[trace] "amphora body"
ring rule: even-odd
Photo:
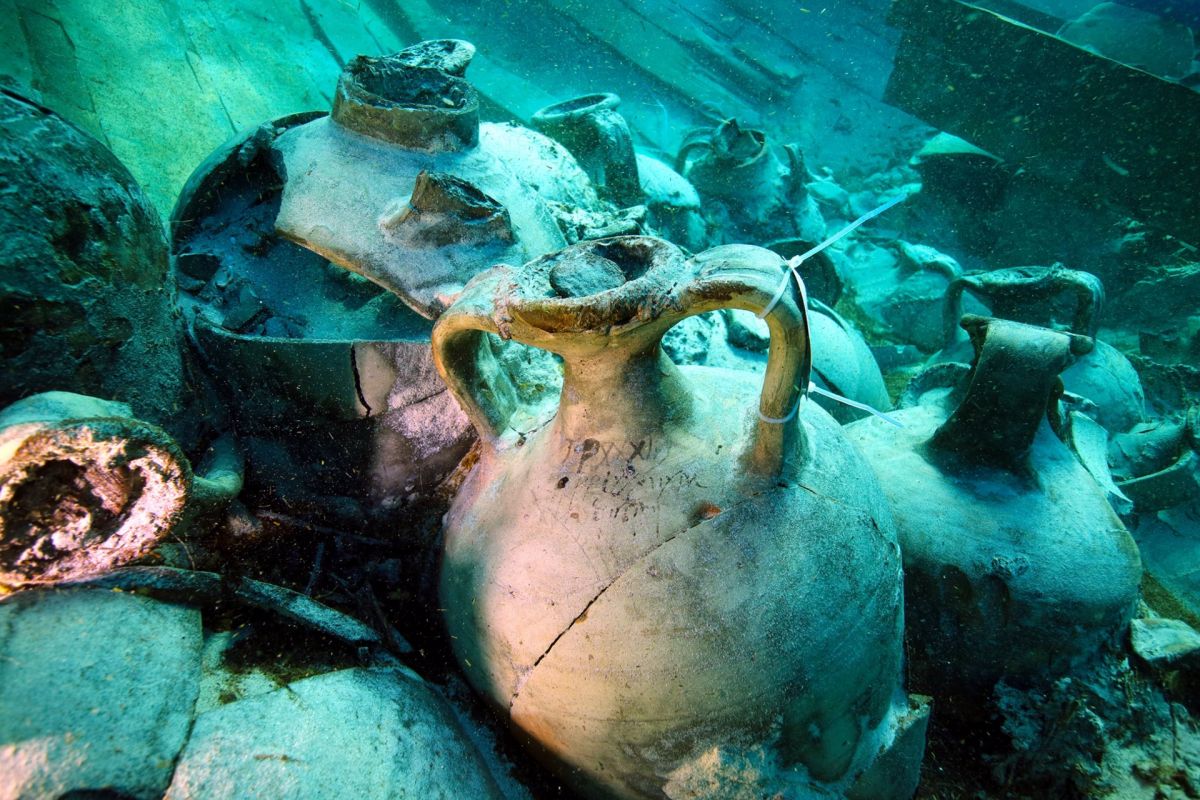
[[[902,619],[900,560],[893,526],[880,489],[830,417],[815,404],[800,402],[809,374],[807,325],[791,288],[771,303],[784,274],[783,260],[763,248],[719,247],[687,260],[672,244],[645,237],[620,237],[577,245],[517,268],[499,266],[473,280],[434,328],[435,362],[481,435],[482,452],[448,515],[440,594],[455,652],[468,678],[575,788],[595,797],[705,796],[698,787],[749,777],[737,765],[755,766],[754,785],[800,797],[827,789],[855,796],[911,796],[923,747],[925,708],[910,708],[899,687]],[[732,307],[767,312],[772,344],[763,387],[746,373],[672,365],[658,344],[665,331],[690,314]],[[552,351],[564,359],[564,385],[557,410],[541,423],[515,404],[492,360],[485,331]]]

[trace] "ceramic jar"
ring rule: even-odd
[[[722,246],[689,259],[670,243],[642,236],[582,243],[518,267],[500,266],[478,276],[433,328],[435,363],[481,436],[481,453],[447,516],[440,596],[456,657],[469,679],[573,787],[593,797],[679,797],[683,787],[731,757],[756,753],[778,766],[772,791],[841,791],[853,796],[902,797],[912,793],[923,742],[923,712],[909,709],[898,686],[902,621],[899,554],[883,494],[832,418],[803,398],[811,363],[807,325],[793,288],[772,305],[785,262],[765,248]],[[664,332],[690,315],[723,308],[768,311],[772,345],[763,385],[749,373],[671,364],[659,346]],[[563,359],[564,385],[557,406],[538,411],[520,407],[490,353],[487,333],[554,352]],[[862,796],[863,787],[882,778],[886,792]]]
[[[4,378],[0,385],[0,407],[45,390],[81,392],[129,403],[142,418],[167,427],[190,449],[204,432],[187,397],[183,341],[175,311],[174,293],[167,285],[168,257],[159,216],[125,166],[102,144],[54,112],[6,89],[0,96],[0,229],[0,353],[3,357]]]
[[[697,129],[688,134],[681,145],[675,165],[677,171],[692,182],[702,198],[711,241],[715,244],[734,242],[764,243],[771,240],[793,237],[819,242],[825,237],[825,223],[815,203],[804,188],[809,178],[800,150],[793,146],[784,147],[786,162],[781,160],[761,130],[743,127],[734,119],[727,119],[712,129]]]
[[[1120,490],[1130,498],[1137,512],[1156,512],[1200,499],[1200,407],[1192,406],[1184,414],[1182,419],[1139,424],[1127,432],[1113,437],[1109,446],[1108,459]]]
[[[426,499],[469,449],[474,434],[433,368],[429,347],[431,321],[477,270],[497,259],[523,260],[565,245],[553,207],[592,208],[599,202],[586,176],[566,150],[532,129],[480,122],[476,89],[463,77],[475,47],[458,40],[433,40],[382,58],[360,57],[348,63],[337,84],[332,113],[308,112],[271,121],[218,149],[193,173],[171,217],[174,271],[195,349],[214,378],[249,457],[248,487],[256,500],[355,526],[379,520],[394,529],[394,517]]]
[[[636,152],[627,122],[617,109],[621,99],[611,92],[577,97],[542,108],[532,116],[531,124],[538,130],[562,144],[576,157],[603,198],[623,207],[644,205],[646,220],[655,231],[670,241],[692,250],[703,249],[706,231],[699,195],[690,183],[665,163],[651,156]]]
[[[975,695],[989,691],[999,679],[1018,684],[1060,675],[1076,663],[1094,656],[1127,629],[1142,573],[1137,547],[1096,482],[1053,430],[1061,373],[1072,360],[1072,344],[1087,346],[1083,338],[1004,320],[967,316],[963,322],[977,353],[971,370],[943,364],[932,368],[944,381],[925,381],[919,403],[892,413],[902,428],[871,418],[848,425],[847,434],[871,462],[896,515],[904,559],[907,632],[913,683],[937,695]]]
[[[621,99],[611,92],[581,96],[547,106],[534,113],[531,122],[534,128],[561,143],[574,155],[603,196],[622,206],[636,205],[642,202],[642,190],[639,180],[638,163],[627,123],[617,111]]]
[[[519,126],[480,123],[478,93],[463,76],[475,47],[457,40],[434,40],[382,58],[360,56],[348,63],[339,80],[331,114],[282,131],[271,144],[285,178],[274,228],[282,236],[388,288],[423,315],[434,319],[482,264],[534,257],[567,244],[547,201],[583,207],[596,205],[594,190],[570,154],[550,140]]]
[[[1035,325],[1050,326],[1061,321],[1064,328],[1087,337],[1077,341],[1078,358],[1061,373],[1066,390],[1087,398],[1096,405],[1095,417],[1112,435],[1126,431],[1145,418],[1145,396],[1138,374],[1126,356],[1095,336],[1104,302],[1104,289],[1099,279],[1092,274],[1055,265],[1050,267],[1028,266],[958,276],[949,284],[945,296],[943,318],[946,347],[933,358],[937,361],[968,360],[971,346],[958,328],[964,295],[984,302],[994,316]]]

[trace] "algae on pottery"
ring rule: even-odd
[[[167,250],[158,216],[128,171],[105,146],[56,113],[14,92],[0,91],[0,274],[0,351],[5,379],[0,385],[0,407],[41,391],[70,391],[129,403],[136,414],[159,425],[188,427],[183,352],[172,287],[165,285],[168,268]]]
[[[631,135],[624,119],[616,110],[621,99],[611,92],[574,98],[542,108],[533,115],[531,122],[536,129],[562,143],[576,157],[601,194],[624,206],[635,205],[642,201],[642,188],[639,181],[638,161],[634,151]]]
[[[902,620],[900,556],[883,494],[829,415],[803,398],[812,365],[807,324],[793,289],[771,300],[786,273],[782,259],[765,249],[739,245],[711,249],[690,259],[667,242],[644,236],[583,243],[518,267],[499,266],[477,277],[434,328],[435,362],[481,436],[482,451],[448,514],[440,594],[454,651],[468,678],[572,786],[590,796],[660,797],[672,780],[683,786],[721,752],[769,754],[775,792],[853,791],[856,783],[883,779],[887,797],[908,797],[915,784],[925,714],[910,712],[899,685]],[[765,312],[772,345],[761,389],[743,372],[673,366],[658,344],[666,330],[690,315],[723,307]],[[512,421],[522,412],[488,355],[485,333],[556,352],[564,359],[564,384],[558,407],[535,423]]]

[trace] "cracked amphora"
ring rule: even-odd
[[[577,245],[518,267],[499,266],[476,277],[433,329],[435,364],[481,435],[481,453],[447,517],[440,597],[456,656],[473,686],[507,715],[533,749],[580,792],[603,797],[695,796],[696,787],[735,779],[729,772],[755,765],[754,784],[792,796],[829,789],[854,798],[911,796],[923,747],[925,707],[910,707],[899,686],[902,624],[901,565],[893,523],[878,484],[826,411],[800,400],[809,380],[810,358],[806,320],[791,286],[772,304],[784,274],[784,260],[761,247],[717,247],[690,259],[665,240],[620,237]],[[764,312],[772,335],[764,385],[747,373],[671,364],[659,345],[666,330],[688,316],[722,307]],[[492,360],[487,332],[550,351],[563,359],[564,385],[557,407],[541,419],[519,406]]]

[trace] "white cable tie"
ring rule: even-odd
[[[810,383],[809,390],[823,396],[843,404],[869,413],[896,427],[901,428],[905,427],[900,421],[891,416],[868,405],[829,391]]]
[[[799,410],[801,404],[804,398],[804,394],[802,392],[798,397],[796,402],[788,415],[782,418],[773,418],[765,416],[760,410],[758,414],[761,421],[771,424],[785,424],[793,420],[796,416]],[[809,387],[812,388],[811,382]]]
[[[791,274],[795,277],[801,300],[801,307],[807,314],[808,304],[808,297],[806,285],[800,273],[797,268],[800,262],[797,261],[791,268]]]
[[[906,195],[902,194],[864,214],[819,244],[802,254],[795,256],[788,261],[779,287],[766,307],[757,315],[759,319],[765,319],[782,298],[787,288],[789,272],[795,278],[801,299],[801,310],[807,309],[808,303],[807,289],[798,268],[805,260],[830,246],[864,223],[884,212],[906,199]],[[871,414],[897,427],[905,427],[898,420],[870,406],[823,389],[810,382],[807,391],[812,391],[836,401]],[[773,418],[763,415],[760,409],[758,414],[761,421],[771,424],[784,424],[794,419],[806,394],[801,392],[788,416],[781,418]]]
[[[789,283],[789,271],[785,271],[778,288],[771,300],[757,316],[760,319],[765,319],[782,298],[786,290]]]
[[[764,310],[757,315],[759,319],[764,319],[781,299],[787,287],[789,274],[795,277],[801,299],[801,308],[807,309],[808,303],[807,289],[802,277],[796,268],[801,264],[797,257],[793,257],[786,265],[788,269],[783,273],[783,278],[778,289]]]
[[[894,198],[864,214],[838,231],[834,234],[798,257],[801,263],[810,257],[820,252],[839,240],[869,220],[881,214],[906,199],[907,195],[901,194]]]
[[[876,208],[869,211],[844,227],[830,237],[801,254],[790,259],[787,263],[787,267],[796,277],[805,307],[807,307],[807,295],[805,286],[798,270],[799,266],[812,256],[827,248],[866,222],[891,208],[906,199],[907,195],[901,194]],[[757,315],[759,319],[764,319],[781,299],[786,288],[787,281],[785,273],[784,280],[764,310]]]

